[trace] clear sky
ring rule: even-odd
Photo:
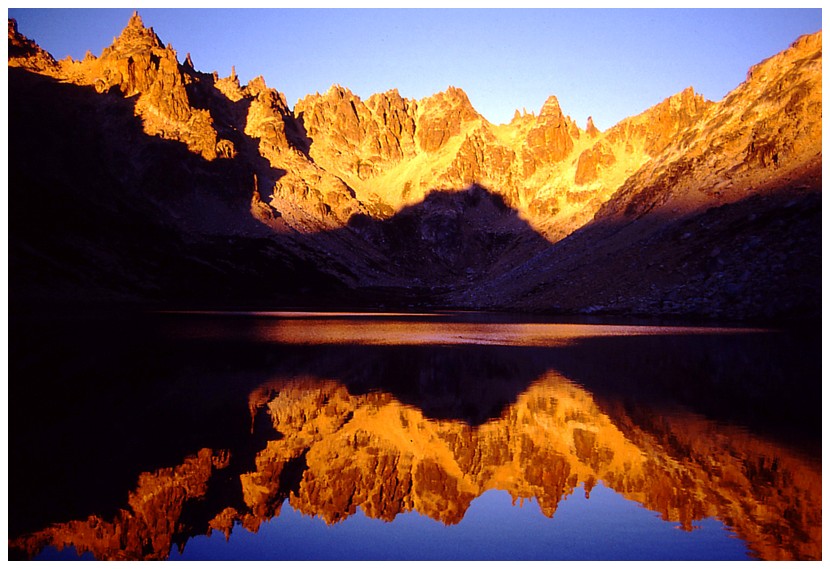
[[[642,111],[690,85],[709,99],[718,101],[745,79],[748,67],[788,47],[798,36],[822,29],[822,9],[379,9],[138,9],[145,24],[176,49],[181,62],[189,51],[197,70],[228,76],[234,65],[242,83],[262,74],[269,86],[284,92],[290,105],[308,93],[323,92],[336,82],[363,98],[396,87],[403,97],[420,99],[454,85],[465,90],[476,109],[493,123],[509,122],[516,108],[538,113],[548,95],[556,95],[564,112],[583,126],[590,115],[601,130]],[[59,59],[69,55],[80,60],[87,50],[98,56],[127,23],[133,9],[96,9],[8,9],[9,17],[17,18],[20,31]]]

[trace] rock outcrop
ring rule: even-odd
[[[58,68],[58,64],[52,56],[41,48],[37,43],[19,33],[17,23],[15,19],[8,19],[8,45],[9,65],[33,70],[46,73],[53,72]]]
[[[422,101],[420,107],[420,113],[417,137],[420,148],[429,153],[434,152],[442,148],[451,138],[460,134],[465,123],[479,119],[479,115],[473,108],[466,94],[460,89],[456,87],[450,87],[447,91],[436,94]]]
[[[180,67],[177,54],[170,45],[165,46],[152,28],[146,28],[137,12],[131,18],[119,37],[97,58],[89,56],[78,62],[70,60],[62,61],[58,76],[80,84],[92,85],[100,93],[114,93],[127,98],[137,96],[136,111],[143,119],[145,131],[149,134],[185,142],[190,150],[209,160],[217,158],[217,136],[210,113],[206,110],[193,108],[186,89],[189,78]]]
[[[523,171],[525,178],[535,173],[539,165],[563,160],[574,148],[574,138],[579,138],[579,130],[573,122],[563,114],[555,96],[551,96],[546,100],[534,125],[527,134],[526,142],[522,150]]]

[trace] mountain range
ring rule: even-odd
[[[818,319],[821,305],[821,32],[799,38],[788,49],[750,68],[744,82],[717,103],[688,88],[604,131],[574,123],[552,95],[537,113],[517,112],[509,124],[493,125],[477,112],[462,89],[455,87],[416,101],[393,90],[362,99],[340,85],[302,98],[291,109],[284,95],[257,77],[243,86],[234,72],[228,77],[198,71],[190,53],[182,58],[134,13],[121,34],[100,55],[57,61],[9,22],[9,260],[11,305],[102,302],[175,306],[253,306],[482,309],[573,314],[642,315],[747,320]]]

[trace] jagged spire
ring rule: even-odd
[[[139,11],[135,11],[118,38],[115,38],[112,45],[108,49],[113,49],[119,52],[126,53],[154,47],[164,47],[161,41],[155,33],[152,27],[146,28],[138,12]]]
[[[553,117],[562,117],[564,116],[556,96],[551,95],[547,98],[540,111],[540,117],[552,116]]]
[[[185,66],[190,68],[191,69],[195,69],[195,67],[191,58],[191,55],[188,51],[184,64]]]
[[[139,28],[143,29],[144,25],[138,11],[136,10],[131,17],[127,25],[128,28]]]
[[[598,130],[593,121],[592,116],[589,116],[587,120],[586,133],[590,136],[594,136],[598,135],[600,131]]]

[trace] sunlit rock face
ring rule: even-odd
[[[238,525],[256,532],[261,523],[279,515],[286,499],[294,509],[334,525],[361,510],[369,517],[390,521],[401,513],[414,511],[448,525],[460,523],[472,501],[491,488],[507,491],[516,501],[534,499],[545,516],[554,517],[561,502],[578,490],[588,496],[599,482],[690,532],[701,519],[714,516],[735,530],[756,556],[765,559],[816,559],[821,557],[821,474],[818,466],[769,442],[685,411],[665,415],[631,412],[616,406],[607,409],[587,390],[550,371],[536,381],[496,418],[479,425],[427,418],[422,411],[381,390],[355,396],[340,382],[315,378],[269,381],[250,394],[251,414],[266,413],[277,433],[256,456],[254,468],[237,475],[234,493],[199,505],[212,485],[233,468],[234,455],[205,449],[179,466],[142,475],[126,506],[113,521],[94,516],[84,520],[58,524],[10,543],[12,549],[33,555],[46,546],[74,546],[79,553],[90,551],[99,559],[165,559],[174,544],[184,547],[189,536],[218,530],[229,536]],[[182,515],[189,508],[200,515]]]
[[[421,148],[427,152],[434,152],[440,149],[452,138],[460,134],[464,124],[481,118],[473,108],[466,94],[460,88],[450,87],[446,91],[432,96],[421,102],[418,135],[418,141]]]
[[[190,79],[180,69],[176,53],[171,46],[165,46],[152,28],[145,28],[139,15],[135,13],[118,38],[97,58],[89,56],[78,62],[68,59],[60,62],[60,69],[56,74],[60,77],[79,84],[92,85],[100,93],[115,93],[125,97],[137,96],[136,112],[142,117],[145,131],[149,134],[185,142],[190,150],[209,160],[217,158],[217,137],[209,111],[194,108],[187,93],[186,86]]]
[[[119,128],[103,110],[89,128],[108,131],[107,143],[87,149],[90,161],[105,164],[129,163],[133,171],[124,177],[140,196],[153,193],[152,205],[173,216],[165,228],[190,233],[195,226],[220,240],[230,235],[278,240],[296,266],[306,264],[367,295],[394,290],[383,302],[462,307],[624,314],[670,314],[747,319],[811,314],[819,306],[818,219],[821,179],[821,32],[798,39],[791,48],[751,68],[746,81],[718,103],[709,101],[690,87],[602,132],[590,120],[582,131],[551,95],[537,113],[518,113],[509,124],[493,125],[476,112],[463,90],[454,86],[418,101],[392,90],[363,99],[337,84],[325,93],[305,96],[291,109],[283,95],[259,77],[242,86],[234,71],[229,77],[197,71],[189,53],[184,60],[135,14],[102,55],[57,62],[9,23],[9,66],[95,90],[101,110],[119,101],[129,105],[149,138],[183,143],[190,152],[210,163],[207,183],[185,166],[171,148],[147,157],[147,141]],[[486,188],[526,223],[508,238],[518,248],[509,264],[499,255],[481,255],[474,267],[458,265],[431,292],[420,287],[403,267],[419,267],[423,281],[428,260],[407,253],[431,246],[425,241],[398,250],[363,238],[364,222],[402,219],[434,192],[462,192],[472,187]],[[546,242],[543,248],[522,246],[527,228]],[[40,170],[35,155],[14,166],[30,173]],[[12,140],[19,139],[30,126],[12,122]],[[251,261],[243,272],[257,275],[263,265]],[[169,185],[180,189],[175,196],[156,188]],[[466,238],[459,220],[453,230]],[[100,212],[118,222],[120,214]],[[48,136],[67,138],[59,129]],[[183,199],[182,189],[197,189]],[[72,98],[63,97],[69,114]]]
[[[570,154],[574,146],[573,138],[579,138],[579,131],[575,124],[563,114],[556,97],[550,96],[544,104],[534,126],[528,132],[526,142],[522,152],[524,176],[528,177],[536,171],[537,165],[560,161]]]
[[[598,218],[637,217],[652,211],[682,211],[733,202],[749,196],[768,193],[777,185],[786,185],[816,168],[821,163],[821,32],[799,39],[791,48],[753,67],[747,75],[747,80],[719,103],[706,105],[687,90],[656,116],[661,125],[674,115],[688,127],[681,135],[660,137],[662,155],[631,177],[602,209]],[[690,120],[697,113],[698,120]]]
[[[58,64],[50,54],[38,46],[37,43],[19,33],[17,23],[14,19],[8,19],[8,43],[9,65],[35,70],[41,72],[55,72],[58,66]]]
[[[821,167],[821,33],[799,39],[791,48],[752,68],[746,81],[720,102],[711,104],[688,89],[638,116],[620,122],[579,155],[574,182],[578,188],[600,188],[615,170],[630,168],[596,208],[590,222],[523,267],[466,293],[480,303],[506,304],[523,310],[542,305],[586,312],[698,315],[744,319],[774,317],[785,312],[806,314],[817,309],[814,300],[820,284],[819,259]],[[585,264],[585,251],[590,249],[592,262]],[[613,278],[597,278],[597,274],[614,274]]]
[[[293,111],[302,124],[311,142],[311,156],[318,162],[345,175],[363,180],[374,176],[404,159],[412,157],[415,150],[415,117],[418,103],[403,98],[396,90],[374,95],[365,102],[344,87],[334,86],[324,95],[310,95],[299,101]]]

